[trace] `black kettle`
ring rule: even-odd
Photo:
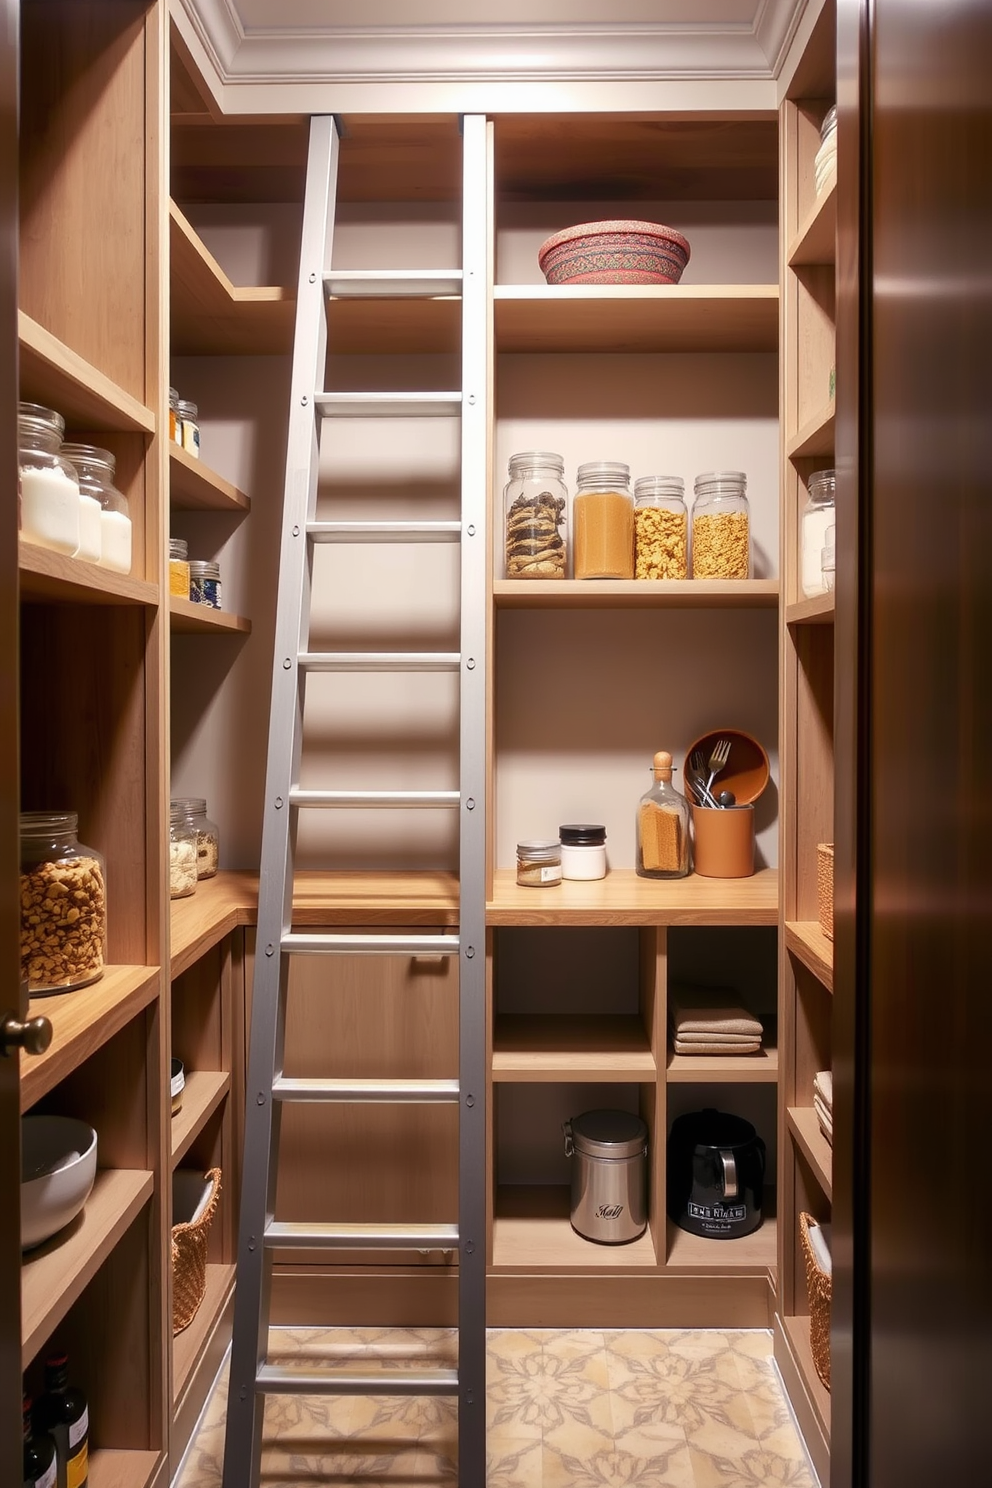
[[[732,1239],[751,1233],[761,1225],[765,1166],[765,1145],[748,1120],[710,1108],[681,1116],[673,1122],[668,1144],[667,1206],[669,1217],[685,1231],[707,1238]]]

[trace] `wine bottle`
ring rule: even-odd
[[[57,1464],[57,1488],[88,1488],[88,1411],[86,1398],[82,1391],[68,1384],[68,1357],[64,1354],[54,1354],[45,1361],[45,1375],[46,1393],[41,1403],[41,1421],[55,1441]]]
[[[47,1431],[32,1429],[32,1400],[26,1394],[23,1398],[23,1439],[24,1443],[23,1462],[23,1488],[56,1488],[57,1479],[56,1443]]]

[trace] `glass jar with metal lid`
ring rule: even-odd
[[[81,496],[95,499],[100,506],[101,566],[120,573],[130,574],[132,550],[132,531],[127,498],[115,487],[116,458],[110,451],[83,444],[67,443],[62,446],[62,455],[71,461],[78,475]]]
[[[217,873],[219,865],[219,827],[207,817],[207,807],[205,798],[175,798],[170,803],[170,814],[175,811],[184,823],[192,828],[195,835],[197,880],[213,877]]]
[[[169,591],[171,595],[188,600],[190,596],[190,568],[188,558],[188,546],[187,541],[179,538],[169,538]]]
[[[175,803],[170,803],[169,861],[170,898],[175,899],[192,895],[197,887],[197,855],[196,832],[186,817],[184,810]]]
[[[182,447],[191,455],[198,458],[200,453],[200,432],[198,422],[198,405],[192,401],[179,399],[177,405],[177,410],[180,422],[181,440]]]
[[[635,579],[686,579],[688,570],[688,513],[684,497],[684,480],[679,476],[647,476],[636,479],[634,486]]]
[[[746,494],[747,477],[743,472],[725,471],[702,474],[695,478],[691,528],[692,576],[696,579],[748,579],[750,572],[749,505]]]
[[[832,469],[817,472],[809,477],[806,497],[800,521],[800,587],[804,597],[812,597],[826,592],[827,585],[823,575],[822,558],[827,532],[835,523],[836,472]]]
[[[561,843],[558,839],[537,839],[518,842],[516,880],[519,885],[544,887],[560,884],[562,879]]]
[[[222,594],[219,565],[214,561],[189,560],[189,601],[217,609],[222,609],[221,598]]]
[[[55,411],[33,403],[21,402],[18,412],[20,533],[26,541],[69,555],[74,555],[79,548],[80,530],[80,500],[77,474],[71,463],[59,453],[65,429],[64,419]]]
[[[20,815],[20,945],[21,977],[27,980],[31,995],[68,991],[94,982],[103,975],[106,950],[106,883],[104,859],[101,854],[77,841],[78,813],[68,812],[27,812]]]
[[[647,1126],[640,1116],[626,1111],[605,1109],[584,1112],[563,1124],[566,1155],[572,1158],[571,1191],[571,1225],[581,1236],[602,1243],[630,1243],[643,1233],[647,1224]]]
[[[515,579],[556,579],[565,577],[567,558],[567,489],[563,480],[564,464],[561,455],[540,451],[528,451],[511,455],[508,468],[509,480],[504,489],[505,577]]]
[[[587,462],[578,467],[576,493],[573,501],[574,571],[576,579],[632,579],[634,574],[634,506],[629,483],[629,466],[619,462]]]

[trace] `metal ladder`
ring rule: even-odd
[[[485,765],[487,400],[485,390],[488,325],[487,286],[488,220],[485,119],[476,115],[463,119],[462,270],[449,273],[344,274],[330,270],[339,140],[332,116],[311,120],[299,277],[277,610],[245,1127],[245,1148],[223,1488],[258,1488],[265,1398],[269,1394],[458,1396],[459,1482],[466,1488],[483,1488],[485,1481]],[[272,1253],[275,1248],[394,1250],[457,1248],[459,1325],[458,1370],[296,1370],[267,1362]],[[459,1102],[459,1192],[457,1225],[284,1223],[274,1219],[280,1113],[284,1102]],[[359,954],[456,956],[459,976],[459,1080],[286,1079],[282,1067],[288,971],[292,956]],[[298,812],[304,809],[442,806],[459,811],[459,933],[439,935],[300,933],[292,931],[293,863]],[[312,671],[459,671],[460,675],[460,791],[338,791],[299,789],[305,680]],[[461,542],[459,653],[314,653],[308,649],[313,544],[321,542]],[[316,522],[320,427],[333,417],[409,417],[461,415],[461,519],[457,522]],[[462,390],[456,393],[323,393],[329,295],[462,295]]]

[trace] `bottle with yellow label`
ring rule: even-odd
[[[88,1410],[86,1397],[80,1389],[68,1384],[68,1358],[64,1353],[50,1355],[45,1362],[45,1378],[46,1392],[40,1403],[39,1413],[42,1424],[55,1440],[57,1467],[57,1488],[86,1488],[89,1482],[88,1463]]]

